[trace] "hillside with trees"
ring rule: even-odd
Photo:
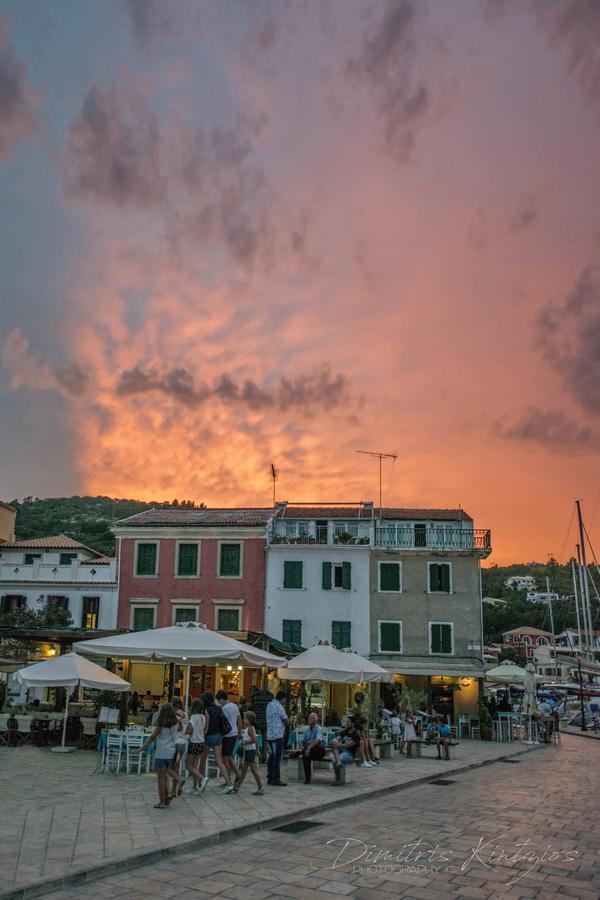
[[[114,555],[115,547],[114,538],[110,530],[112,524],[118,520],[157,506],[175,506],[190,507],[205,506],[188,500],[158,501],[143,501],[132,499],[120,499],[103,496],[75,496],[59,498],[37,498],[29,497],[8,502],[17,509],[16,526],[16,540],[64,534],[102,553],[110,556]]]
[[[506,605],[491,606],[484,603],[483,609],[485,644],[501,642],[503,632],[520,626],[527,625],[550,631],[550,617],[547,603],[527,601],[526,591],[519,591],[505,587],[504,583],[507,578],[517,575],[529,575],[535,577],[538,591],[545,592],[548,578],[551,593],[558,593],[560,600],[553,602],[553,611],[555,634],[559,633],[567,627],[576,627],[576,616],[570,565],[560,565],[552,556],[546,564],[535,562],[482,568],[482,582],[483,596],[499,598],[507,601]],[[597,623],[600,607],[592,597],[593,620]],[[600,588],[600,579],[595,578],[596,582]]]

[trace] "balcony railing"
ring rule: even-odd
[[[411,526],[379,526],[376,522],[375,527],[375,546],[382,547],[412,549],[478,550],[491,553],[491,533],[489,529],[440,528],[417,530]]]
[[[284,534],[280,533],[275,529],[271,528],[269,532],[269,544],[304,545],[328,545],[326,544],[357,546],[370,546],[370,537],[368,534],[354,535],[347,532],[328,534],[328,530],[324,527],[317,527],[313,533],[303,534]]]
[[[80,583],[116,581],[116,574],[115,563],[100,565],[60,565],[49,563],[24,564],[3,562],[0,566],[0,582],[24,582],[39,581],[47,583],[58,582],[67,582]]]

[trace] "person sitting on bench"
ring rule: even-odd
[[[359,732],[361,740],[360,750],[361,764],[361,768],[370,768],[379,765],[379,761],[376,757],[373,743],[369,735],[368,726],[368,718],[365,716],[359,716],[354,719],[356,727]]]
[[[325,739],[321,728],[319,722],[318,716],[315,712],[311,712],[308,717],[307,724],[305,728],[300,742],[305,776],[304,784],[310,784],[311,780],[312,771],[311,760],[322,760],[326,754]]]
[[[442,759],[442,747],[444,751],[444,759],[449,761],[449,747],[451,740],[451,730],[449,725],[445,721],[443,716],[438,716],[436,729],[437,739],[437,748],[438,758]]]
[[[343,766],[353,764],[356,753],[360,746],[361,740],[360,735],[354,723],[351,719],[348,725],[338,736],[338,739],[331,742],[331,748],[334,758],[334,770],[335,776],[334,785],[341,785],[341,775]]]

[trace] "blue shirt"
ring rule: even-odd
[[[311,727],[307,725],[304,730],[301,742],[304,748],[315,741],[317,741],[324,743],[324,738],[322,730],[318,723]]]
[[[276,740],[284,737],[285,729],[284,721],[288,716],[283,706],[275,698],[267,704],[266,708],[267,740]]]

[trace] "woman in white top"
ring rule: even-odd
[[[188,793],[198,795],[205,786],[208,779],[203,776],[198,767],[199,758],[205,747],[205,738],[206,720],[203,703],[199,698],[192,703],[190,718],[186,730],[189,741],[187,750],[186,767],[193,779],[193,787]]]
[[[172,800],[168,782],[169,777],[179,786],[182,780],[174,768],[174,762],[176,755],[176,737],[178,729],[176,713],[171,704],[165,703],[159,711],[155,727],[152,733],[138,752],[146,752],[154,740],[156,744],[154,766],[158,781],[159,802],[154,808],[165,809]]]

